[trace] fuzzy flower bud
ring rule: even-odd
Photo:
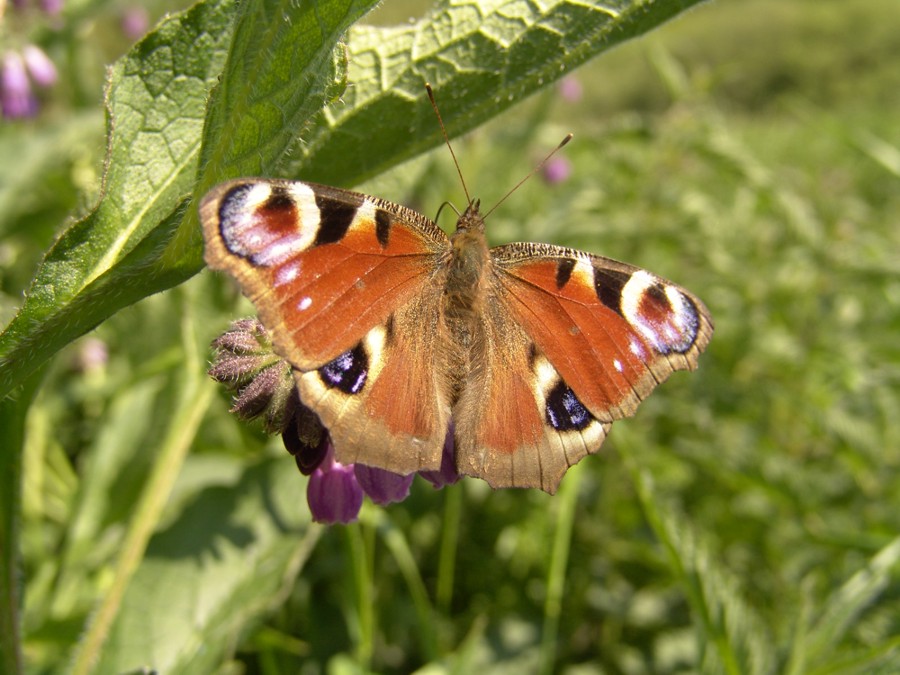
[[[262,419],[266,433],[280,433],[284,431],[293,414],[296,403],[295,385],[290,366],[274,353],[267,331],[257,319],[243,319],[233,323],[229,330],[213,341],[212,346],[215,351],[212,364],[208,371],[210,376],[237,394],[231,411],[244,420]]]

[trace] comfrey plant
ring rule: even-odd
[[[268,333],[258,320],[252,318],[235,321],[230,328],[213,342],[214,356],[209,375],[236,393],[231,412],[246,421],[259,420],[267,433],[281,435],[285,448],[292,454],[301,473],[310,477],[307,488],[308,505],[314,520],[321,523],[348,523],[356,520],[365,494],[376,504],[383,505],[404,500],[408,495],[415,474],[402,475],[360,463],[345,465],[334,460],[334,449],[329,434],[312,411],[300,402],[289,364],[274,353]],[[459,480],[453,457],[453,434],[451,429],[447,436],[440,470],[417,472],[437,489]]]

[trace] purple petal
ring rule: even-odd
[[[149,26],[149,16],[146,9],[138,5],[127,8],[121,19],[121,26],[126,36],[133,40],[136,40],[145,34]]]
[[[443,449],[440,469],[436,471],[422,471],[418,474],[431,483],[437,489],[456,483],[461,477],[456,469],[455,452],[455,443],[454,439],[455,427],[451,420],[445,440]]]
[[[321,466],[311,474],[307,489],[307,500],[314,521],[325,524],[346,523],[355,522],[362,505],[363,492],[356,478],[353,465],[343,465],[335,462],[328,470],[323,470]]]
[[[381,505],[402,501],[408,496],[411,484],[415,474],[405,475],[396,474],[382,469],[361,464],[355,464],[355,475],[364,492],[375,503]]]
[[[44,12],[51,16],[55,16],[60,13],[62,8],[63,2],[62,0],[41,0],[41,6]]]
[[[40,86],[47,87],[55,84],[58,78],[57,69],[52,61],[43,50],[34,45],[27,45],[23,50],[23,55],[26,67],[34,82]]]
[[[17,118],[33,116],[37,113],[37,101],[31,89],[22,57],[14,51],[7,51],[3,58],[2,71],[0,71],[0,107],[4,116],[10,118]]]
[[[568,179],[571,173],[571,163],[564,157],[551,157],[543,167],[543,176],[546,182],[552,185],[560,183]]]
[[[575,76],[568,75],[561,80],[558,85],[558,90],[562,99],[568,102],[576,102],[580,100],[582,96],[583,90],[581,83]]]
[[[103,340],[92,336],[84,339],[79,346],[76,357],[76,364],[79,371],[84,372],[91,372],[100,370],[107,364],[109,357],[107,344]]]
[[[315,415],[309,411],[298,408],[297,411],[288,422],[282,436],[283,443],[287,451],[294,456],[297,467],[303,475],[311,475],[318,467],[327,472],[334,465],[333,454],[333,446],[328,433],[322,428],[318,443],[311,444],[307,438],[309,434],[300,431],[306,431],[311,421],[305,415]]]

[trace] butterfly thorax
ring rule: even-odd
[[[445,316],[452,320],[467,323],[475,320],[485,294],[485,279],[491,264],[489,251],[484,233],[484,222],[479,210],[479,201],[475,199],[458,219],[456,232],[452,236],[444,293],[444,304]]]

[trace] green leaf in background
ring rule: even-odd
[[[306,134],[286,175],[324,183],[350,186],[443,142],[430,104],[424,94],[424,82],[431,82],[450,137],[469,131],[550,84],[589,59],[654,28],[703,0],[615,0],[611,2],[577,2],[558,0],[542,3],[515,3],[493,0],[475,3],[440,3],[423,19],[411,25],[395,27],[353,26],[347,39],[351,51],[349,79],[353,84],[343,96],[344,105],[327,108]]]
[[[647,520],[664,549],[671,569],[688,598],[697,630],[698,655],[696,659],[704,673],[726,673],[730,675],[764,675],[775,671],[777,655],[771,648],[773,640],[760,616],[742,599],[738,581],[714,559],[700,535],[683,515],[670,508],[663,508],[666,499],[655,492],[652,476],[636,465],[634,449],[620,435],[620,443],[616,446],[634,484]]]
[[[262,614],[275,608],[311,551],[322,528],[309,528],[308,512],[297,508],[298,482],[296,473],[287,471],[281,458],[251,465],[236,459],[215,469],[207,463],[207,470],[224,478],[200,490],[175,521],[156,534],[150,542],[144,560],[130,584],[97,665],[90,672],[115,675],[152,664],[157,672],[212,673],[236,642],[258,623]]]

